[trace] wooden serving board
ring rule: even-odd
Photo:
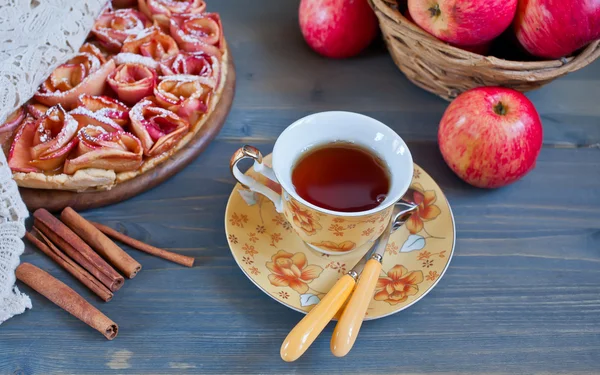
[[[174,175],[190,163],[203,151],[219,132],[224,124],[231,107],[235,91],[235,71],[231,54],[229,54],[228,72],[222,94],[214,110],[193,138],[182,148],[165,161],[152,169],[132,179],[119,184],[107,191],[87,192],[78,193],[69,191],[25,188],[19,188],[22,197],[29,210],[33,211],[39,208],[44,208],[52,212],[59,211],[68,206],[78,211],[110,205],[133,197],[160,184]]]

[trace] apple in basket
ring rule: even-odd
[[[439,126],[438,139],[441,153],[448,166],[462,179],[473,186],[484,188],[496,188],[515,182],[533,169],[542,146],[542,127],[540,118],[533,104],[525,95],[512,89],[499,87],[479,87],[467,91],[458,96],[446,109]]]
[[[462,49],[476,54],[483,55],[487,55],[490,50],[492,43],[491,41],[478,45],[466,46],[455,46]],[[409,11],[407,9],[403,14],[406,19],[414,24],[416,24],[415,23],[411,16]]]
[[[408,9],[414,22],[426,31],[443,41],[458,46],[479,46],[491,41],[502,33],[512,23],[517,7],[517,0],[408,0]]]
[[[515,33],[522,46],[532,55],[543,58],[556,59],[567,56],[591,42],[600,38],[600,0],[570,0],[566,1],[548,0],[519,0],[517,12],[514,24]]]
[[[299,21],[302,34],[309,46],[318,53],[327,57],[336,58],[347,58],[358,54],[370,44],[377,34],[378,28],[378,21],[367,0],[301,0],[299,10]]]

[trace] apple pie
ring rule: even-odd
[[[228,55],[219,14],[206,12],[206,3],[201,0],[113,0],[96,21],[86,42],[75,56],[55,69],[40,86],[32,99],[12,114],[0,128],[0,138],[15,180],[22,187],[79,191],[107,190],[155,167],[189,142],[202,126],[219,101],[227,77]]]

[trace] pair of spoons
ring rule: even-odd
[[[382,261],[390,235],[403,225],[417,208],[415,204],[402,200],[395,204],[391,219],[386,228],[370,249],[348,273],[341,277],[324,297],[290,332],[282,344],[280,352],[281,357],[284,361],[291,362],[297,360],[310,346],[332,318],[337,314],[347,300],[347,304],[340,315],[331,340],[331,352],[338,357],[343,357],[351,350],[356,339],[368,307],[372,299],[382,266]]]

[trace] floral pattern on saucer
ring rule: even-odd
[[[339,255],[329,255],[316,252],[306,245],[294,232],[291,225],[282,214],[277,213],[272,203],[263,196],[250,192],[237,183],[230,197],[226,211],[225,224],[228,242],[235,260],[249,279],[263,291],[279,302],[297,311],[308,312],[322,298],[338,279],[350,270],[370,247],[370,243],[352,252]],[[455,225],[449,205],[442,191],[432,178],[416,164],[411,187],[416,191],[411,199],[419,205],[418,210],[405,225],[392,235],[386,248],[382,270],[365,319],[375,319],[395,313],[413,304],[427,294],[437,283],[444,273],[452,257],[455,240]],[[340,251],[352,247],[352,243],[331,243],[319,243],[319,247]],[[349,223],[334,223],[328,231],[349,231],[354,230]],[[261,181],[265,178],[251,170],[246,173]],[[269,164],[271,156],[267,156],[264,161]],[[316,227],[313,223],[306,228]]]

